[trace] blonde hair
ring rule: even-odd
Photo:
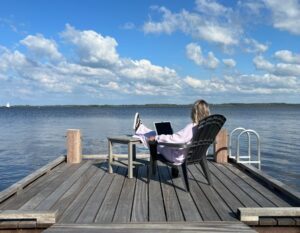
[[[192,108],[191,115],[192,121],[197,124],[204,118],[210,115],[210,111],[208,103],[204,100],[200,99],[202,100],[197,100],[194,104]]]

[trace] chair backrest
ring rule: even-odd
[[[206,155],[208,149],[210,145],[214,142],[217,135],[227,119],[224,116],[217,114],[213,115],[211,115],[201,120],[198,125],[194,127],[193,133],[193,137],[187,156],[187,162],[190,163],[201,161]]]

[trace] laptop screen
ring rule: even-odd
[[[154,124],[156,131],[157,135],[166,134],[173,134],[173,130],[171,126],[171,123],[169,122],[155,122]]]

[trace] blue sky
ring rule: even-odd
[[[46,105],[59,104],[128,104],[167,103],[184,104],[191,103],[196,99],[203,98],[212,103],[244,102],[242,103],[273,102],[300,103],[300,0],[290,0],[267,0],[238,1],[230,0],[200,0],[190,1],[174,0],[170,1],[110,0],[61,1],[57,0],[2,0],[0,10],[0,105],[5,105],[8,101],[12,104]]]

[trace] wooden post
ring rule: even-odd
[[[228,136],[227,129],[223,128],[222,128],[218,134],[216,138],[215,151],[215,153],[214,158],[217,163],[227,163],[228,161]]]
[[[67,132],[67,163],[72,163],[70,164],[76,163],[80,163],[82,159],[82,155],[81,138],[81,134],[79,129],[68,129]]]

